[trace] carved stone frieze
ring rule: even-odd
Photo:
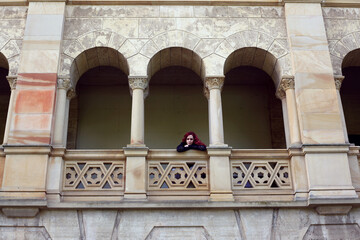
[[[342,83],[345,77],[340,75],[341,76],[334,76],[335,85],[337,90],[340,90]]]
[[[17,81],[17,76],[8,76],[5,78],[7,78],[9,85],[11,89],[11,90],[15,90],[16,89]]]
[[[205,87],[209,90],[215,89],[219,89],[221,90],[224,84],[224,81],[225,77],[220,76],[218,77],[206,77],[205,80]]]

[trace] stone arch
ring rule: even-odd
[[[350,54],[355,50],[356,52],[356,49],[360,49],[360,41],[358,40],[360,37],[360,31],[359,31],[348,34],[335,43],[331,46],[329,46],[330,50],[330,54],[333,67],[334,75],[342,75],[342,68],[350,66],[351,63],[352,64],[354,54]]]
[[[198,75],[202,79],[204,78],[205,70],[203,61],[200,56],[193,51],[186,48],[178,47],[171,47],[162,50],[156,53],[150,60],[147,69],[147,75],[149,80],[154,74],[163,69],[170,66],[181,66],[190,69]]]
[[[10,37],[2,33],[0,33],[0,54],[3,56],[0,56],[0,66],[5,67],[3,68],[9,69],[9,74],[7,75],[17,75],[19,63],[20,49],[20,48],[17,43],[16,40],[11,39]]]
[[[253,66],[265,71],[273,80],[276,87],[277,87],[283,75],[291,75],[291,69],[288,49],[286,40],[278,40],[264,33],[255,31],[243,31],[234,34],[226,38],[217,48],[215,54],[224,58],[225,60],[222,67],[224,72],[221,74],[226,74],[227,72],[235,67],[242,66]]]
[[[99,30],[95,31],[91,31],[84,34],[73,40],[64,41],[62,49],[61,59],[58,74],[62,76],[66,76],[71,78],[74,84],[79,79],[81,75],[78,69],[74,67],[75,58],[79,56],[84,52],[91,49],[110,49],[109,54],[109,58],[115,59],[112,61],[108,61],[108,66],[119,67],[119,64],[126,64],[127,68],[123,67],[124,69],[128,69],[126,58],[126,57],[130,57],[124,54],[120,54],[121,48],[124,44],[126,40],[126,38],[114,32],[106,30]],[[101,56],[103,60],[107,63],[105,59]],[[128,75],[129,71],[124,72]]]
[[[9,69],[9,64],[5,56],[0,52],[0,68]]]
[[[107,47],[95,47],[86,50],[80,54],[74,59],[70,68],[71,75],[70,76],[71,82],[75,87],[77,82],[84,73],[93,68],[100,66],[109,66],[114,67],[119,69],[127,75],[129,75],[129,70],[127,62],[123,55],[117,51],[111,48]]]

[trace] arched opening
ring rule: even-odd
[[[275,70],[276,58],[269,53],[261,49],[255,48],[243,48],[232,53],[225,63],[225,81],[222,94],[225,142],[234,148],[243,149],[271,149],[286,148],[284,126],[281,101],[276,98],[274,82],[271,76]]]
[[[79,55],[74,61],[73,68],[80,72],[79,79],[71,79],[76,85],[76,97],[72,99],[70,103],[68,133],[67,147],[79,149],[109,149],[122,148],[130,142],[131,99],[127,78],[128,70],[126,61],[120,53],[113,49],[102,47],[87,50]]]
[[[148,75],[150,79],[149,86],[150,93],[145,102],[145,142],[148,147],[153,148],[170,148],[174,149],[180,142],[185,132],[190,131],[197,133],[203,142],[208,143],[208,106],[207,101],[203,93],[203,83],[200,76],[203,74],[203,66],[201,58],[196,54],[190,50],[182,48],[174,48],[176,47],[163,50],[159,52],[150,60],[148,70]]]
[[[349,142],[354,144],[360,147],[360,93],[360,49],[356,49],[347,54],[344,59],[342,65],[342,72],[344,77],[345,77],[340,89],[341,100],[342,102]]]
[[[11,91],[9,84],[6,78],[9,72],[9,66],[6,58],[1,52],[0,54],[0,137],[3,138],[5,132],[5,128],[7,116],[9,102]]]

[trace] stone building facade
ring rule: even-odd
[[[0,8],[0,134],[4,136],[0,156],[0,239],[360,239],[360,169],[359,162],[360,128],[359,85],[360,67],[360,4],[358,0],[320,0],[151,1],[91,0],[45,1],[1,0]],[[175,149],[185,131],[194,130],[208,146],[206,152],[192,151],[177,153]]]

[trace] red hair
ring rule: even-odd
[[[206,146],[203,142],[200,141],[200,140],[194,132],[190,131],[191,132],[187,132],[184,136],[182,140],[183,143],[186,143],[186,138],[190,135],[192,135],[194,138],[193,144],[197,145]]]

